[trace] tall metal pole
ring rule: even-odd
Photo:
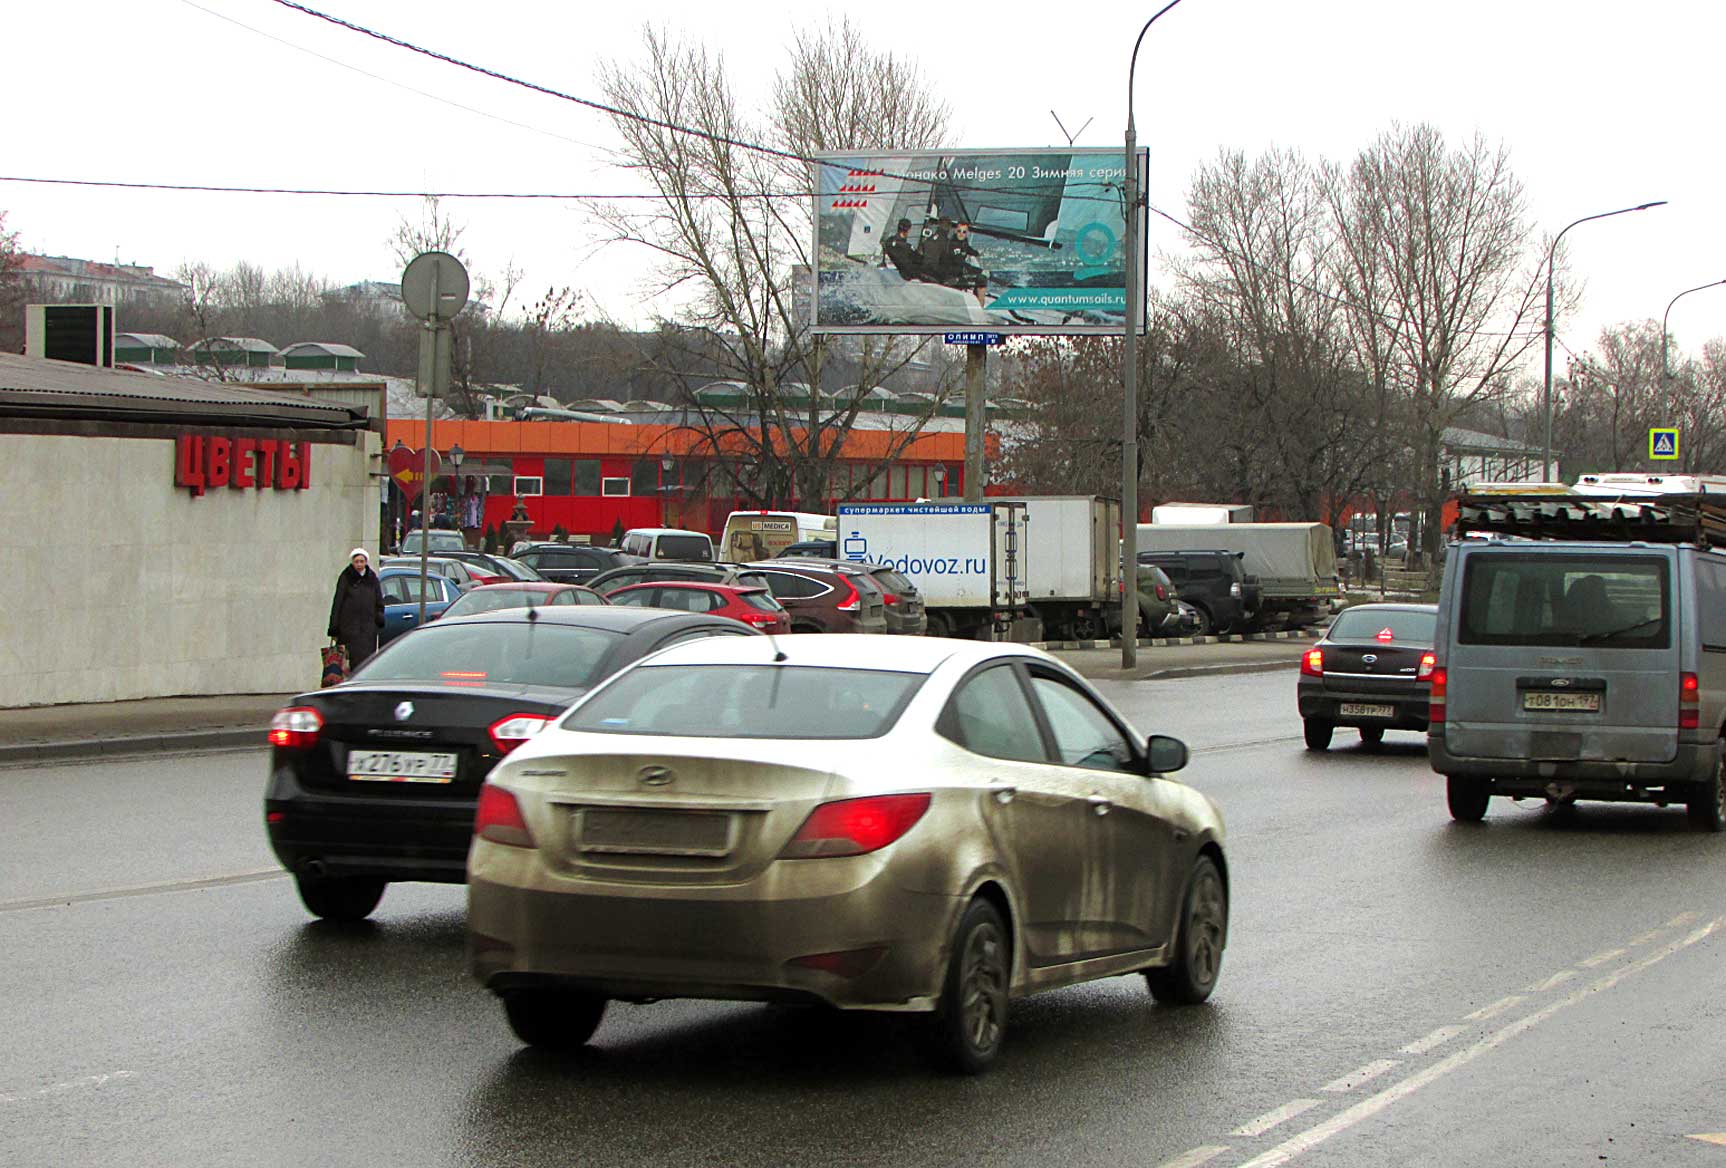
[[[1671,381],[1674,376],[1670,368],[1668,349],[1668,322],[1670,313],[1677,300],[1690,293],[1725,284],[1726,280],[1719,280],[1680,292],[1669,301],[1662,318],[1662,355],[1664,380]]]
[[[1123,670],[1137,667],[1137,522],[1139,514],[1137,404],[1138,324],[1142,311],[1140,298],[1138,229],[1141,195],[1138,188],[1136,132],[1133,110],[1133,97],[1137,54],[1151,25],[1181,1],[1170,0],[1145,22],[1135,42],[1129,64],[1125,142],[1124,284],[1125,314],[1123,325],[1123,433],[1121,514],[1122,542],[1121,646]]]
[[[419,492],[421,525],[421,553],[418,612],[416,627],[423,627],[426,623],[426,596],[429,571],[429,512],[433,449],[433,404],[437,389],[437,365],[436,352],[440,322],[434,318],[426,321],[423,327],[432,330],[429,338],[432,348],[431,375],[421,388],[426,397],[421,488]],[[431,281],[431,298],[434,305],[440,303],[439,268],[433,266]]]
[[[1553,420],[1552,381],[1552,348],[1555,336],[1554,317],[1554,259],[1557,246],[1567,232],[1581,223],[1649,209],[1667,204],[1664,199],[1612,211],[1586,216],[1572,222],[1560,231],[1549,248],[1547,260],[1546,304],[1544,338],[1545,352],[1543,388],[1544,441],[1543,448],[1543,481],[1551,481],[1553,468],[1552,440]]]
[[[984,497],[985,481],[985,440],[986,424],[985,403],[987,344],[968,344],[966,348],[965,393],[965,461],[963,498],[966,503],[981,503]]]

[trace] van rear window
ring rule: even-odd
[[[706,561],[712,559],[711,543],[706,537],[697,535],[662,535],[658,537],[656,558],[664,560],[697,560]]]
[[[1670,645],[1669,560],[1658,556],[1488,553],[1470,555],[1464,572],[1457,639],[1458,643],[1613,648],[1664,648]]]

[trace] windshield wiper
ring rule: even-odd
[[[1586,644],[1609,639],[1622,635],[1661,621],[1660,615],[1635,622],[1627,626],[1606,632],[1586,634],[1578,637],[1578,644]]]

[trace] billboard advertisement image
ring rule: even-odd
[[[815,198],[815,331],[847,333],[939,333],[959,328],[1035,335],[1121,332],[1125,311],[1124,162],[1121,150],[1050,149],[820,155],[813,165]],[[1146,153],[1139,153],[1141,190],[1146,168]],[[1136,261],[1144,273],[1143,237]]]

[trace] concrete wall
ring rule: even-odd
[[[335,580],[353,546],[377,549],[379,489],[367,472],[378,466],[379,436],[365,433],[357,446],[311,444],[311,486],[302,491],[212,489],[198,498],[175,486],[175,442],[166,439],[0,435],[0,499],[7,516],[0,524],[0,708],[177,695],[285,692],[315,687]]]

